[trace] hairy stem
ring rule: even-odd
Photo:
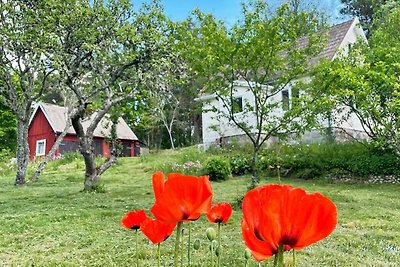
[[[293,267],[297,266],[296,265],[296,259],[295,255],[295,251],[293,248],[292,252],[293,258]]]
[[[156,266],[160,267],[161,266],[160,261],[160,257],[161,259],[160,254],[160,243],[158,243],[157,246],[157,251],[158,261],[158,265]]]
[[[135,253],[136,261],[136,266],[139,267],[139,263],[138,250],[138,231],[137,229],[135,230],[136,234],[135,232],[136,238],[135,237],[136,241],[136,249]]]
[[[183,225],[183,222],[179,221],[181,222],[178,222],[176,233],[175,249],[174,256],[174,267],[178,267],[179,249],[180,241],[180,237]]]
[[[212,241],[211,240],[210,246],[211,244],[211,267],[214,267],[214,249]]]
[[[183,267],[183,261],[184,255],[183,257],[184,253],[184,248],[183,244],[184,244],[183,240],[184,232],[184,228],[182,228],[181,235],[181,257],[180,266]]]
[[[284,245],[282,244],[280,244],[278,250],[278,261],[279,265],[277,266],[282,267],[284,267],[284,256],[283,258],[284,254],[283,256],[284,252]]]
[[[191,222],[189,222],[188,225],[188,266],[190,266],[191,262]]]
[[[220,267],[220,261],[222,249],[221,248],[221,223],[218,223],[218,247],[217,249],[219,250],[217,256],[217,266]]]

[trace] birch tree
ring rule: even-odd
[[[301,132],[312,126],[315,119],[306,106],[311,103],[304,93],[292,99],[296,104],[290,104],[291,108],[285,107],[285,103],[279,100],[282,90],[293,84],[300,77],[305,76],[310,67],[310,59],[318,54],[322,47],[323,34],[317,33],[320,24],[317,18],[311,14],[304,11],[293,12],[286,4],[277,9],[275,14],[269,14],[267,4],[263,1],[254,1],[249,4],[243,4],[242,17],[231,27],[227,27],[224,22],[215,20],[213,16],[196,11],[191,19],[187,22],[182,35],[182,45],[188,61],[195,75],[205,77],[203,92],[218,100],[212,108],[217,120],[227,120],[229,124],[240,129],[253,146],[252,177],[250,188],[254,188],[258,183],[257,163],[259,150],[264,143],[272,137],[287,136],[288,134]],[[235,100],[238,88],[238,82],[246,86],[254,102],[244,102],[239,114],[236,107]]]

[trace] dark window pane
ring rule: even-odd
[[[284,90],[283,92],[282,90],[282,109],[286,111],[287,110],[289,110],[289,94],[288,90]]]
[[[232,107],[233,111],[233,113],[238,113],[243,111],[242,97],[237,97],[233,99]]]

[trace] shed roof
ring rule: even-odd
[[[47,103],[42,102],[37,104],[37,106],[32,116],[30,123],[31,123],[37,111],[41,109],[55,133],[60,133],[64,130],[66,123],[67,110],[65,107]],[[118,117],[117,132],[118,139],[131,140],[138,140],[137,136],[134,133],[129,127],[122,117]],[[106,115],[100,122],[94,132],[94,137],[109,137],[111,128],[111,122]],[[83,121],[82,124],[85,131],[90,124],[96,113],[93,113],[91,117]],[[67,130],[67,134],[71,134],[76,135],[75,131],[72,126]]]

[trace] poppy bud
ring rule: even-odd
[[[219,245],[218,247],[218,241],[217,240],[213,240],[210,245],[209,247],[210,251],[212,247],[213,249],[214,250],[218,249]],[[216,251],[215,253],[217,253]]]
[[[251,257],[251,253],[249,249],[246,249],[244,255],[246,260],[250,259]]]
[[[207,238],[211,241],[215,240],[216,237],[216,233],[214,229],[212,228],[207,228],[206,231]]]
[[[217,248],[215,250],[215,255],[218,257],[220,253],[220,247],[216,240],[215,240],[212,242],[216,241],[215,247],[213,248]]]
[[[200,240],[198,239],[197,238],[194,242],[193,247],[196,251],[197,250],[200,248]]]

